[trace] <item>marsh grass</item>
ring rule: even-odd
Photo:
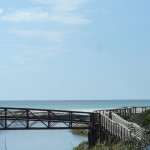
[[[83,136],[87,137],[88,135],[88,129],[71,129],[71,133],[77,135]],[[78,127],[87,127],[84,125],[78,125]]]

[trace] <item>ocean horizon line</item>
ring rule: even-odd
[[[72,100],[73,99],[69,100],[70,99],[62,100],[64,99],[60,100],[62,99],[53,100],[49,100],[43,99],[44,100],[40,99],[42,100],[37,99],[39,100],[33,99],[34,100],[29,99],[31,100],[27,99],[28,100],[24,99],[25,100],[19,99],[21,100],[17,99],[19,100],[0,100],[1,102],[6,101],[143,101],[141,100],[146,101],[150,101],[150,99],[103,99],[105,100],[101,99],[100,100],[94,99],[89,99],[85,100],[87,99],[82,100],[84,99],[80,100],[78,99],[74,100],[76,99]]]

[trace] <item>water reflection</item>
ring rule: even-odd
[[[68,130],[27,130],[19,130],[15,131],[0,131],[0,138],[1,150],[43,150],[71,150],[81,142],[87,140],[87,138],[74,135]],[[5,144],[5,142],[7,146],[6,148]],[[7,144],[6,142],[7,141]]]

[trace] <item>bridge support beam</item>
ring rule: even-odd
[[[88,133],[88,137],[89,147],[94,146],[95,146],[97,142],[102,143],[100,144],[107,143],[109,144],[110,142],[111,137],[110,139],[111,136],[108,131],[107,131],[102,128],[100,128],[96,130],[90,129]]]
[[[99,113],[92,113],[94,114],[90,114],[91,126],[91,128],[89,130],[88,137],[89,147],[96,145],[97,142],[100,136],[99,132],[100,134],[99,130],[100,128],[100,125],[98,121],[98,119],[100,115]]]
[[[88,139],[89,147],[94,146],[95,145],[97,141],[96,130],[92,129],[89,129],[88,135]]]
[[[104,143],[105,139],[105,132],[103,128],[100,128],[100,140],[99,138],[100,142],[100,143]]]

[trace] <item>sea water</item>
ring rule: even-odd
[[[25,100],[23,101],[0,101],[0,107],[15,107],[32,108],[50,109],[67,110],[84,110],[82,111],[91,110],[99,109],[116,108],[124,107],[141,106],[150,106],[150,100],[53,100],[49,101],[43,100],[34,100],[30,101]]]
[[[6,131],[2,130],[1,132],[0,130],[0,150],[71,150],[81,142],[87,140],[87,138],[75,135],[73,135],[70,131],[70,130],[23,130],[11,131]],[[96,100],[77,100],[79,101],[71,100],[65,100],[49,101],[45,101],[43,100],[39,101],[33,100],[35,101],[0,101],[0,107],[14,107],[31,108],[35,108],[63,110],[75,110],[90,111],[98,109],[115,108],[123,107],[142,106],[150,106],[150,100],[110,100],[100,100],[102,101]]]

